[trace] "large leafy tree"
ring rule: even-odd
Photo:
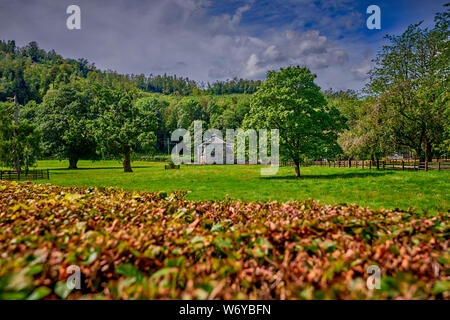
[[[435,26],[431,29],[421,27],[421,23],[409,26],[405,32],[398,36],[386,36],[390,43],[384,47],[375,60],[376,65],[370,74],[371,80],[368,87],[371,93],[378,95],[380,104],[389,116],[387,123],[391,142],[398,148],[409,148],[416,151],[416,155],[422,160],[432,161],[433,152],[442,143],[444,130],[449,122],[448,114],[449,102],[449,83],[448,76],[450,69],[450,48],[448,41],[450,36],[449,27],[449,10],[437,15],[435,19]]]
[[[137,100],[136,105],[137,108],[146,112],[151,112],[155,115],[157,123],[157,127],[154,132],[156,136],[157,146],[157,150],[164,150],[164,138],[171,136],[167,129],[164,119],[164,111],[168,105],[167,101],[155,98],[156,97],[145,97]]]
[[[291,160],[295,163],[296,176],[300,178],[300,164],[307,159],[314,159],[334,156],[341,151],[337,141],[338,134],[345,126],[345,120],[336,108],[327,104],[326,100],[319,87],[314,82],[315,76],[307,68],[295,67],[290,67],[277,71],[268,71],[267,79],[253,96],[249,113],[244,120],[244,128],[255,128],[278,129],[280,136],[280,155]]]
[[[20,170],[23,168],[27,170],[36,163],[37,158],[40,154],[40,133],[37,131],[35,126],[25,121],[19,121],[16,125],[13,121],[13,117],[12,113],[13,105],[6,103],[0,103],[0,163],[5,166]]]
[[[369,97],[359,97],[354,91],[339,91],[332,93],[327,93],[327,98],[330,104],[336,107],[347,120],[347,128],[339,135],[338,142],[348,158],[373,159],[371,160],[380,159],[387,154],[392,154],[393,150],[390,143],[385,126],[389,117],[385,109],[375,98]]]
[[[77,169],[77,163],[79,159],[95,159],[96,155],[96,146],[94,133],[89,124],[96,118],[95,114],[91,108],[92,100],[92,95],[88,89],[76,83],[61,86],[58,90],[52,90],[47,93],[42,104],[37,109],[35,113],[35,121],[38,123],[43,135],[43,143],[45,154],[55,156],[60,159],[69,159],[69,169]]]
[[[122,156],[124,172],[132,172],[131,163],[131,156],[133,152],[140,151],[147,151],[152,149],[156,141],[154,132],[157,127],[157,119],[154,112],[151,108],[147,108],[145,101],[134,102],[134,93],[123,90],[112,89],[111,88],[97,88],[96,99],[96,107],[100,115],[95,124],[97,141],[103,155]]]

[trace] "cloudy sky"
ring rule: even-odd
[[[317,83],[324,88],[343,89],[361,89],[370,67],[370,62],[383,43],[383,35],[401,33],[408,25],[423,20],[426,25],[431,25],[435,12],[442,11],[443,5],[449,0],[364,0],[360,1],[346,0],[113,0],[0,0],[0,40],[14,40],[21,46],[31,41],[35,41],[46,50],[54,49],[66,58],[86,58],[100,68],[115,70],[121,73],[148,74],[175,74],[199,81],[212,81],[240,77],[250,79],[263,79],[267,70],[293,65],[307,66],[318,75]],[[66,7],[76,3],[81,9],[81,30],[68,30],[66,26]],[[381,9],[381,30],[368,30],[366,26],[366,10],[369,5],[378,5]]]

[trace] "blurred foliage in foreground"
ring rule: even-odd
[[[0,299],[37,299],[76,298],[137,299],[399,299],[449,299],[449,212],[426,214],[367,209],[354,206],[329,206],[310,201],[302,202],[245,203],[240,201],[204,202],[185,201],[183,191],[172,194],[127,192],[117,189],[71,188],[54,186],[0,182]],[[70,290],[66,288],[67,270],[72,264],[81,267],[81,290]],[[378,265],[381,270],[381,290],[369,290],[366,285],[367,269],[371,265]]]

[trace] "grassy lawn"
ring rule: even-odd
[[[376,209],[382,207],[390,209],[415,207],[419,209],[438,210],[448,210],[450,206],[450,172],[437,171],[427,172],[413,172],[364,170],[360,169],[317,167],[302,168],[302,179],[295,179],[293,168],[282,167],[276,176],[265,177],[260,175],[260,166],[182,166],[181,170],[164,170],[164,163],[133,162],[134,173],[124,174],[119,161],[79,161],[79,170],[67,170],[68,161],[39,161],[39,168],[51,168],[51,183],[63,186],[115,186],[125,190],[158,191],[189,190],[188,199],[199,200],[222,200],[228,195],[230,199],[240,199],[244,201],[263,201],[276,200],[280,201],[314,199],[329,204],[356,204]]]

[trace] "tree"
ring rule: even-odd
[[[151,150],[156,140],[154,132],[157,127],[157,120],[153,110],[141,106],[146,104],[141,102],[137,103],[133,102],[133,94],[124,90],[118,90],[106,88],[98,88],[96,96],[96,107],[101,114],[95,124],[97,142],[103,155],[108,154],[115,156],[118,154],[122,155],[124,172],[132,172],[131,163],[131,152]]]
[[[36,163],[37,158],[40,153],[40,133],[37,131],[35,126],[24,121],[16,123],[12,122],[12,105],[4,103],[0,105],[0,163],[5,166],[15,168],[15,170],[20,170],[23,168],[27,170]]]
[[[345,91],[331,92],[326,92],[327,99],[329,103],[337,108],[346,119],[347,127],[349,127],[339,134],[338,142],[345,154],[350,159],[354,158],[367,159],[369,158],[373,160],[379,159],[388,154],[393,152],[387,133],[386,126],[389,122],[389,117],[385,109],[377,102],[376,98],[370,97],[359,97],[357,93],[350,90]]]
[[[448,11],[438,14],[435,19],[435,26],[431,29],[420,27],[421,23],[409,26],[405,32],[399,36],[386,36],[390,44],[383,47],[382,51],[376,56],[376,65],[370,73],[369,92],[379,96],[379,105],[385,108],[389,116],[389,135],[393,144],[398,148],[409,148],[414,150],[421,161],[432,160],[434,150],[443,142],[443,132],[449,121],[448,115],[449,101],[448,97],[449,87],[448,76],[450,68],[450,48],[447,42],[450,36],[449,27],[450,20]]]
[[[389,123],[389,116],[385,109],[373,98],[367,98],[363,104],[356,104],[357,108],[355,108],[353,118],[344,114],[348,120],[347,124],[349,128],[339,135],[338,142],[345,153],[349,158],[356,157],[364,159],[370,158],[372,160],[379,159],[388,154],[392,154],[394,151],[389,141],[388,131],[386,128]]]
[[[221,114],[215,117],[211,117],[212,119],[211,126],[225,132],[226,129],[236,129],[240,128],[245,117],[245,115],[250,111],[249,101],[245,100],[242,100],[235,104],[228,105],[223,109]]]
[[[326,100],[320,89],[314,82],[315,76],[307,68],[295,67],[289,67],[278,71],[268,71],[267,79],[261,86],[251,99],[250,110],[244,121],[244,128],[255,128],[278,129],[280,136],[280,155],[290,159],[295,163],[296,176],[300,178],[300,165],[308,158],[314,159],[333,156],[341,151],[337,141],[338,134],[345,126],[345,120],[336,108],[328,105]]]
[[[96,155],[96,145],[94,133],[89,124],[95,119],[95,115],[91,109],[92,97],[88,89],[84,88],[77,84],[62,85],[58,90],[49,91],[44,98],[43,102],[37,109],[35,120],[43,134],[43,144],[46,155],[69,160],[69,169],[77,169],[77,164],[79,159],[95,159]]]
[[[17,59],[13,59],[10,55],[6,55],[6,56],[0,65],[0,98],[5,100],[16,96],[19,103],[24,104],[28,99],[29,90],[24,78],[24,70],[26,67],[26,63],[23,58]]]
[[[58,65],[54,65],[49,69],[47,77],[49,82],[52,84],[52,88],[55,88],[55,81],[57,76],[59,72],[59,67]]]
[[[164,110],[168,104],[165,100],[159,100],[154,97],[144,97],[146,98],[141,98],[136,101],[136,106],[137,108],[146,112],[151,112],[155,115],[157,123],[157,128],[155,129],[155,133],[157,144],[157,149],[164,152],[164,138],[170,136],[170,134],[165,126],[165,123],[163,117]]]
[[[177,106],[178,113],[177,118],[177,128],[183,128],[187,129],[193,121],[198,120],[203,120],[206,118],[202,108],[199,102],[192,98],[188,98],[190,99],[180,101]]]

